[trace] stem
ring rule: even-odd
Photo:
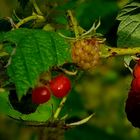
[[[64,97],[61,101],[59,106],[56,111],[54,115],[54,119],[57,119],[59,115],[61,110],[62,110],[63,107],[65,102],[66,102],[67,98],[68,97]]]
[[[43,14],[37,4],[35,0],[32,0],[33,5],[36,11],[39,15],[43,15]]]
[[[75,37],[78,38],[80,36],[79,33],[77,20],[73,17],[71,10],[69,10],[68,9],[67,14],[69,25],[73,30],[75,34]]]
[[[22,25],[32,20],[38,20],[36,19],[44,20],[44,17],[39,15],[35,15],[37,14],[30,16],[23,19],[19,22],[16,24],[16,28],[18,28]]]
[[[100,53],[101,58],[106,58],[114,56],[131,55],[135,55],[140,53],[140,47],[130,48],[114,48],[107,46],[103,46],[101,49],[101,55]]]

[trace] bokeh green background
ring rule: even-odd
[[[139,129],[133,127],[127,119],[124,109],[125,101],[127,97],[131,82],[132,76],[129,70],[124,67],[123,61],[123,57],[115,57],[117,58],[112,58],[101,60],[99,65],[92,71],[84,73],[82,77],[77,81],[74,88],[70,94],[65,106],[61,114],[68,112],[69,116],[68,122],[75,121],[81,119],[94,112],[96,113],[93,118],[86,124],[66,131],[65,136],[65,140],[130,140],[140,140],[140,133]],[[101,19],[102,24],[98,30],[98,32],[103,33],[107,39],[107,43],[111,45],[116,45],[116,34],[118,23],[115,19],[118,13],[123,6],[128,0],[77,0],[76,5],[72,6],[75,12],[75,14],[81,26],[85,28],[85,29],[89,29],[92,24],[95,20]],[[26,127],[4,115],[0,114],[0,140],[37,140],[37,128],[31,127]],[[17,0],[0,0],[0,17],[4,17],[11,16],[12,11],[18,6]],[[57,21],[63,22],[63,17],[58,17]],[[67,1],[72,4],[76,1],[72,0]],[[62,5],[62,10],[65,9]]]

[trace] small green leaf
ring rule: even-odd
[[[139,14],[140,8],[140,3],[138,2],[132,2],[128,4],[122,9],[122,10],[116,19],[121,20],[120,24],[118,28],[118,39],[117,43],[118,47],[140,47],[140,12]]]
[[[12,115],[13,117],[14,115],[16,119],[17,118],[22,114],[18,112],[12,108],[9,102],[8,95],[10,94],[6,91],[2,91],[4,92],[0,91],[0,113],[4,113],[3,114],[11,116]]]
[[[31,121],[44,122],[52,118],[50,117],[53,117],[53,113],[56,109],[59,103],[58,99],[51,97],[51,98],[47,103],[39,105],[39,106],[35,112],[27,115],[26,114],[22,114],[20,118],[23,120],[27,121]]]
[[[38,79],[40,74],[44,72],[49,70],[51,67],[56,66],[62,65],[67,62],[71,62],[70,46],[69,46],[68,42],[65,41],[64,38],[60,37],[57,33],[53,32],[47,32],[42,30],[34,29],[21,29],[23,28],[15,30],[5,33],[2,37],[0,35],[0,41],[2,42],[7,41],[13,43],[11,44],[15,44],[16,48],[15,52],[12,54],[11,58],[11,62],[9,66],[8,67],[7,71],[10,78],[15,85],[16,89],[19,99],[24,95],[25,95],[28,89],[30,88],[34,88]]]
[[[56,109],[59,103],[59,100],[54,97],[51,97],[51,98],[47,103],[43,104],[40,105],[34,113],[28,114],[23,114],[15,110],[11,105],[9,101],[9,93],[6,91],[2,91],[1,89],[0,94],[0,113],[2,113],[11,117],[18,120],[30,121],[43,122],[47,121],[49,119],[53,116],[53,113]]]

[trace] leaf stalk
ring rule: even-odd
[[[130,48],[120,48],[110,47],[106,45],[102,46],[101,45],[100,56],[101,58],[105,58],[117,56],[131,55],[135,55],[140,53],[140,47]]]

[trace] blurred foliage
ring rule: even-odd
[[[65,140],[74,140],[78,139],[83,140],[90,140],[94,139],[99,140],[135,140],[139,140],[140,136],[139,129],[134,128],[131,124],[127,119],[124,110],[125,100],[126,100],[132,78],[130,71],[124,67],[123,58],[118,57],[116,58],[110,58],[106,60],[102,60],[95,70],[84,73],[82,77],[77,81],[74,88],[69,96],[63,111],[61,115],[63,116],[64,112],[68,112],[68,122],[72,122],[74,120],[78,120],[83,118],[94,111],[95,113],[94,117],[89,121],[87,125],[84,125],[68,130],[65,135]],[[118,27],[118,23],[115,19],[121,7],[129,1],[127,0],[68,0],[69,4],[65,4],[58,8],[60,17],[54,18],[57,23],[66,24],[65,15],[64,17],[65,10],[69,8],[73,10],[78,20],[80,25],[86,29],[89,29],[95,20],[101,19],[102,24],[98,31],[104,34],[107,39],[107,43],[112,45],[116,45],[116,32]],[[6,117],[2,115],[0,117],[0,140],[37,140],[37,134],[38,132],[37,128],[31,127],[25,127],[21,124]],[[0,0],[0,16],[10,16],[14,7],[15,10],[18,5],[16,0]],[[53,0],[52,2],[54,5],[57,0]],[[50,14],[55,14],[55,12]]]

